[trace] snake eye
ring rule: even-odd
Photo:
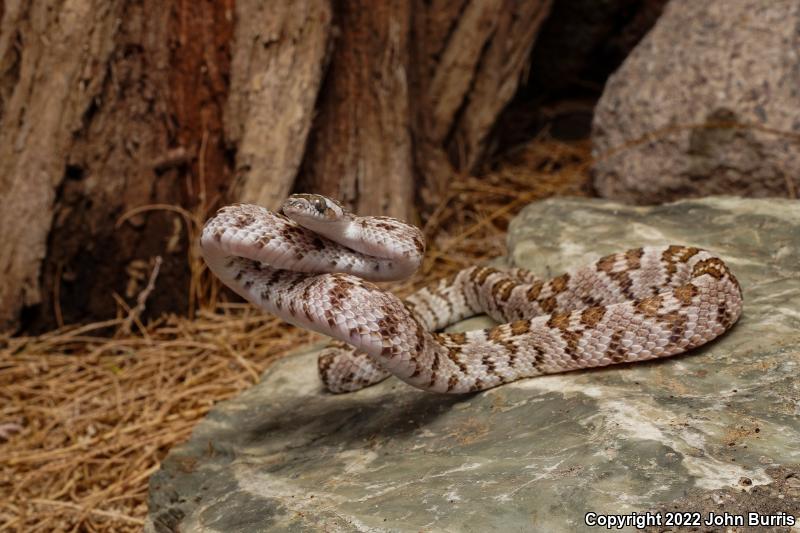
[[[320,213],[324,213],[325,212],[327,208],[327,204],[323,198],[317,198],[314,202],[313,204],[315,209]]]

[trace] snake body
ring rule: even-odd
[[[242,204],[225,207],[206,223],[201,236],[201,251],[210,270],[243,298],[293,324],[322,333],[340,341],[321,353],[318,370],[324,384],[332,392],[348,392],[376,383],[391,374],[416,387],[433,392],[462,393],[483,390],[523,378],[590,367],[647,360],[679,354],[710,341],[732,327],[743,310],[740,284],[722,259],[700,248],[676,245],[636,248],[604,257],[594,263],[544,281],[525,270],[474,266],[402,300],[370,282],[403,278],[415,270],[424,255],[424,239],[417,228],[387,217],[357,217],[331,199],[317,195],[292,195],[277,213],[255,205]],[[461,333],[437,333],[449,324],[484,312],[502,324],[492,328]]]

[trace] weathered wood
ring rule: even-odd
[[[411,43],[411,49],[414,56],[414,71],[418,71],[421,77],[429,82],[433,78],[443,50],[450,39],[451,34],[458,28],[460,19],[469,0],[414,0],[414,9],[412,14]]]
[[[213,196],[227,180],[226,159],[222,136],[221,108],[226,92],[227,62],[232,13],[226,2],[163,3],[154,0],[105,2],[82,0],[65,4],[48,0],[34,0],[26,10],[6,9],[2,34],[12,48],[3,48],[3,92],[12,96],[3,100],[1,179],[10,199],[0,214],[0,231],[8,238],[0,248],[2,329],[15,328],[22,307],[37,305],[26,315],[28,328],[38,330],[91,318],[112,318],[118,310],[118,298],[133,302],[146,283],[148,265],[156,255],[164,258],[156,289],[146,303],[154,312],[186,311],[189,274],[186,258],[190,231],[185,219],[173,212],[146,209],[148,205],[165,204],[203,210],[205,190]],[[135,209],[143,211],[118,225],[119,217]]]
[[[452,128],[453,134],[447,141],[447,150],[457,169],[467,172],[473,172],[487,147],[487,138],[501,111],[513,97],[527,69],[530,53],[542,24],[551,8],[552,0],[541,0],[522,2],[506,0],[503,4],[492,39],[487,44],[474,75],[471,89],[465,100],[463,107]]]
[[[421,71],[416,74],[419,97],[424,103],[422,110],[417,116],[416,155],[423,182],[422,199],[428,201],[442,197],[454,175],[472,172],[485,151],[487,139],[499,114],[513,96],[528,66],[527,60],[541,26],[551,8],[552,0],[531,0],[523,3],[510,0],[472,0],[465,2],[440,0],[439,5],[421,6],[426,11],[421,24],[438,28],[428,40],[420,34],[423,43],[416,45],[415,52]],[[456,8],[462,10],[444,33],[444,22],[436,17],[437,9],[451,12]]]
[[[504,5],[503,0],[471,0],[463,9],[456,26],[445,46],[428,89],[428,100],[430,107],[431,124],[429,132],[430,141],[439,144],[443,142],[453,126],[458,112],[468,97],[477,73],[484,49],[490,41],[501,16]]]
[[[53,218],[53,204],[62,179],[73,132],[81,127],[81,122],[101,87],[93,78],[94,68],[104,68],[114,48],[113,36],[122,1],[77,0],[66,5],[44,0],[29,2],[5,2],[0,30],[0,88],[2,111],[0,122],[0,189],[3,195],[3,205],[0,211],[0,234],[3,238],[0,254],[0,330],[14,327],[22,307],[38,304],[42,301],[40,274],[42,262],[47,254],[47,241]],[[86,22],[91,16],[95,21],[92,32],[87,31]]]
[[[237,21],[232,61],[230,94],[225,123],[228,139],[236,148],[236,181],[230,196],[240,201],[255,203],[276,209],[292,188],[305,152],[306,143],[314,115],[314,107],[327,64],[332,12],[328,0],[313,0],[266,2],[255,0],[240,0],[236,2]]]
[[[361,213],[389,215],[409,219],[412,213],[414,188],[408,104],[408,39],[410,23],[410,3],[405,0],[392,0],[379,4],[361,0],[337,2],[336,7],[336,23],[340,33],[335,42],[330,69],[320,101],[310,147],[298,186],[299,190],[316,191],[336,197]]]
[[[443,198],[448,181],[455,178],[456,171],[448,158],[441,141],[435,141],[433,132],[436,128],[443,129],[437,123],[431,110],[434,106],[431,86],[437,74],[442,56],[454,33],[458,31],[462,14],[469,0],[415,0],[411,29],[410,50],[411,59],[409,73],[411,99],[416,105],[412,106],[412,129],[414,140],[414,155],[417,178],[417,194],[425,207],[430,209]],[[444,78],[439,74],[439,80]]]

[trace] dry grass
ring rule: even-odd
[[[102,323],[63,328],[37,337],[12,338],[0,336],[0,423],[18,423],[23,429],[6,442],[0,441],[0,531],[140,531],[147,512],[147,481],[171,447],[187,439],[193,427],[217,401],[226,399],[253,385],[271,362],[317,337],[287,325],[244,304],[218,302],[218,287],[204,270],[195,250],[189,259],[193,273],[191,296],[197,310],[194,319],[170,316],[144,326],[138,319],[139,308],[122,308],[119,318]],[[423,269],[411,280],[395,288],[400,294],[478,261],[505,253],[505,232],[510,218],[528,202],[553,195],[588,195],[588,143],[567,145],[542,139],[519,149],[481,177],[454,180],[453,188],[424,225],[430,248]],[[180,212],[195,229],[198,221],[188,213]],[[157,277],[151,288],[158,290]]]

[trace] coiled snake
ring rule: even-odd
[[[259,206],[241,204],[225,207],[206,223],[201,236],[202,254],[211,271],[243,298],[295,325],[317,331],[340,341],[320,354],[319,369],[322,381],[331,392],[347,392],[371,385],[392,374],[415,387],[434,392],[461,393],[482,390],[522,378],[589,367],[648,360],[679,354],[712,340],[730,328],[742,313],[742,295],[738,281],[720,258],[700,248],[675,245],[639,248],[603,257],[593,264],[543,282],[524,270],[472,266],[403,300],[369,282],[404,278],[420,265],[425,244],[419,229],[388,217],[359,217],[346,211],[340,204],[324,196],[303,194],[290,196],[277,214]],[[461,333],[437,333],[444,327],[482,312],[503,323],[492,328]]]

